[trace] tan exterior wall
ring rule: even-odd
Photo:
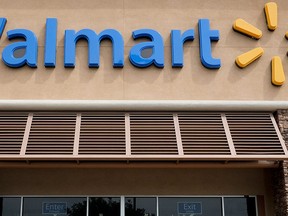
[[[0,99],[100,99],[137,100],[141,99],[158,100],[168,99],[203,100],[286,100],[288,95],[288,84],[278,88],[271,84],[271,57],[278,54],[283,61],[284,69],[288,70],[288,63],[286,54],[288,41],[283,38],[288,28],[288,6],[286,0],[278,0],[279,28],[274,32],[268,31],[263,10],[266,1],[258,0],[243,0],[239,1],[223,0],[197,0],[193,1],[189,0],[174,1],[166,0],[148,0],[144,1],[136,0],[115,0],[111,1],[91,0],[84,0],[80,2],[75,0],[65,1],[52,0],[48,1],[22,0],[11,1],[4,0],[0,2],[0,15],[9,19],[0,42],[0,53],[9,42],[6,35],[7,30],[18,28],[28,28],[37,34],[39,46],[38,69],[31,69],[26,66],[20,69],[12,69],[5,66],[3,62],[0,63]],[[89,28],[94,30],[98,33],[104,29],[113,28],[121,32],[125,42],[125,65],[123,69],[113,69],[111,61],[111,45],[108,41],[102,44],[99,69],[89,69],[87,65],[87,44],[83,42],[78,43],[76,65],[75,69],[64,69],[63,62],[64,29],[78,29]],[[131,35],[132,31],[141,28],[151,28],[160,32],[165,42],[165,69],[159,69],[152,66],[145,69],[139,69],[131,65],[128,59],[128,55],[130,48],[139,42],[133,40]],[[213,44],[213,57],[222,59],[222,67],[218,70],[208,70],[201,65],[199,55],[198,19],[205,18],[210,19],[212,29],[218,29],[220,33],[220,41]],[[43,65],[44,46],[45,36],[45,22],[47,17],[53,17],[58,18],[58,41],[57,64],[55,68],[46,69]],[[185,43],[184,56],[184,67],[180,69],[172,69],[171,62],[170,30],[175,29],[185,30],[195,28],[195,41]],[[243,18],[263,31],[263,37],[258,41],[247,37],[233,31],[232,24],[236,18]],[[234,62],[236,57],[240,54],[258,46],[263,47],[265,52],[261,58],[245,69],[239,69]]]
[[[0,195],[99,195],[265,195],[266,215],[273,215],[273,203],[271,170],[267,169],[111,169],[55,169],[51,168],[45,169],[39,169],[35,168],[31,169],[0,169]]]
[[[0,52],[11,42],[7,40],[6,31],[18,28],[26,28],[32,30],[38,36],[38,68],[32,69],[26,66],[18,69],[12,69],[0,62],[0,99],[59,99],[122,100],[288,100],[288,83],[279,88],[271,85],[271,59],[275,54],[281,57],[284,69],[288,70],[287,52],[288,41],[283,37],[288,30],[288,7],[287,0],[278,0],[278,29],[274,32],[268,31],[263,10],[266,1],[258,0],[243,0],[239,1],[223,0],[157,0],[110,0],[106,1],[96,0],[60,0],[39,1],[33,0],[0,0],[0,16],[9,19],[0,42]],[[135,195],[265,195],[266,215],[273,215],[271,170],[255,169],[141,169],[38,169],[0,169],[0,195],[7,195]],[[111,61],[111,45],[108,41],[102,43],[99,69],[87,67],[87,45],[84,41],[78,43],[75,69],[68,69],[63,66],[64,33],[65,29],[79,30],[84,28],[90,28],[98,33],[104,29],[113,28],[121,32],[124,38],[125,48],[125,66],[121,69],[113,69]],[[151,28],[160,32],[165,43],[165,66],[162,70],[153,66],[145,69],[136,68],[130,64],[128,57],[131,47],[139,42],[132,39],[131,32],[143,28]],[[206,70],[200,62],[199,51],[198,18],[210,18],[211,28],[220,30],[220,41],[213,44],[213,57],[222,59],[222,67],[218,70]],[[176,69],[171,67],[170,30],[177,29],[184,31],[191,28],[195,29],[195,41],[185,43],[184,54],[184,68]],[[48,17],[58,18],[57,64],[55,68],[44,68],[43,62],[45,35],[45,22]],[[263,31],[263,37],[257,41],[232,31],[232,24],[236,18],[243,18]],[[234,63],[237,56],[260,45],[265,52],[261,58],[245,69],[239,69]]]

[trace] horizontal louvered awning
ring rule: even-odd
[[[166,161],[175,160],[179,161],[208,160],[278,160],[287,159],[288,153],[272,113],[215,113],[185,112],[179,113],[157,112],[133,112],[129,113],[119,112],[102,113],[98,112],[76,113],[66,112],[60,113],[50,112],[20,113],[13,112],[9,113],[1,112],[0,117],[0,160],[4,161],[21,160],[37,160],[42,161],[49,160],[83,160],[120,161],[124,160],[131,161]]]

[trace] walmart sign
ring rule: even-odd
[[[100,44],[102,40],[107,39],[112,42],[113,56],[112,61],[113,67],[124,67],[124,44],[123,37],[120,32],[114,29],[106,29],[101,32],[97,33],[91,29],[83,29],[77,32],[74,30],[65,30],[64,41],[64,67],[75,67],[76,45],[79,40],[84,38],[88,43],[88,66],[92,68],[100,66]],[[36,35],[31,31],[27,29],[14,29],[7,31],[7,36],[9,40],[20,38],[25,40],[23,41],[13,42],[4,48],[2,54],[2,60],[7,66],[15,68],[27,65],[31,67],[37,67],[38,51],[38,43]],[[139,29],[132,32],[132,36],[134,40],[146,38],[150,41],[141,42],[135,45],[130,49],[129,56],[130,61],[135,67],[144,68],[153,65],[162,69],[165,65],[164,58],[164,43],[161,34],[155,30],[151,29]],[[198,23],[200,59],[203,66],[209,69],[219,69],[221,66],[221,59],[212,57],[211,42],[219,40],[220,36],[219,30],[211,30],[209,19],[199,19]],[[171,30],[171,61],[172,67],[183,67],[183,46],[186,41],[193,41],[195,36],[194,29],[189,29],[183,32],[179,30]],[[44,67],[56,67],[57,38],[57,24],[58,22],[56,18],[46,18],[46,25],[45,49],[44,58]],[[241,19],[237,19],[233,25],[233,29],[255,39],[260,39],[262,35],[262,31],[249,23]],[[236,58],[235,62],[240,68],[244,68],[263,55],[264,51],[260,46],[254,49],[242,54]],[[280,87],[285,81],[285,76],[280,56],[274,56],[272,59],[272,74],[271,83]],[[277,4],[274,2],[265,3],[265,14],[268,29],[274,31],[277,27]],[[0,37],[5,29],[7,20],[6,18],[0,18]],[[20,49],[25,49],[25,54],[20,57],[15,57],[15,51]],[[152,54],[148,57],[142,57],[142,51],[148,49],[152,50]],[[288,32],[285,37],[288,39]]]
[[[114,29],[107,29],[97,34],[96,32],[90,29],[83,29],[77,32],[73,30],[65,30],[64,63],[64,67],[75,67],[75,60],[76,44],[78,40],[83,39],[87,40],[88,44],[88,67],[100,67],[99,59],[100,43],[103,39],[107,39],[111,40],[113,48],[113,58],[112,62],[114,67],[124,67],[124,43],[123,38],[120,32]],[[38,44],[36,35],[32,31],[25,29],[16,29],[7,31],[7,36],[9,40],[17,38],[24,38],[26,41],[16,42],[5,47],[2,53],[2,59],[7,66],[16,68],[27,64],[29,67],[37,67],[38,49]],[[151,29],[140,29],[132,32],[133,39],[147,38],[152,41],[139,43],[131,48],[129,57],[130,61],[134,66],[142,68],[147,67],[153,64],[157,67],[164,68],[164,44],[163,39],[159,32]],[[213,58],[211,52],[211,41],[215,41],[219,40],[219,30],[210,30],[210,23],[208,19],[199,19],[199,25],[200,51],[202,65],[212,69],[221,67],[221,59]],[[46,37],[45,46],[44,65],[47,67],[56,67],[57,18],[48,18],[46,21]],[[186,41],[194,39],[194,30],[190,29],[182,33],[180,30],[171,30],[172,64],[173,67],[183,67],[183,45]],[[18,49],[26,49],[25,55],[20,58],[15,58],[14,53]],[[3,33],[7,20],[6,18],[0,18],[0,36]],[[151,57],[144,58],[141,54],[144,49],[153,49]]]

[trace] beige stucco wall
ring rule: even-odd
[[[243,0],[239,1],[223,0],[119,0],[60,0],[39,1],[35,0],[0,0],[0,16],[9,19],[0,42],[0,52],[11,42],[7,40],[6,31],[18,28],[28,28],[37,34],[39,44],[38,69],[32,69],[26,66],[18,69],[9,68],[0,61],[0,99],[50,99],[133,100],[252,100],[288,100],[288,83],[281,87],[276,87],[271,84],[270,64],[272,56],[279,55],[283,61],[284,69],[288,70],[288,59],[286,55],[288,48],[288,41],[283,38],[288,28],[288,7],[287,0],[277,0],[279,11],[279,27],[274,33],[267,30],[263,8],[266,1],[258,0]],[[259,169],[182,169],[178,170],[160,169],[108,169],[0,169],[0,195],[9,195],[126,195],[235,195],[246,194],[265,195],[267,215],[273,215],[270,171]],[[99,32],[108,28],[115,28],[123,34],[125,45],[125,65],[123,69],[113,69],[111,61],[111,44],[104,41],[101,48],[100,67],[91,69],[87,65],[87,45],[83,42],[79,43],[77,49],[76,67],[72,69],[64,69],[63,62],[64,29],[78,29],[89,28]],[[160,32],[165,42],[165,66],[162,70],[153,66],[145,69],[139,69],[131,65],[128,58],[130,48],[138,43],[131,38],[132,31],[141,28],[151,28]],[[211,28],[220,30],[220,41],[213,44],[213,56],[222,60],[222,67],[218,70],[208,70],[201,65],[199,55],[199,41],[197,24],[199,18],[210,18]],[[171,62],[170,30],[175,29],[186,30],[191,28],[195,29],[195,41],[185,43],[184,67],[180,69],[172,69]],[[58,17],[58,33],[57,64],[55,68],[44,68],[43,62],[45,35],[45,22],[47,17]],[[257,41],[232,31],[233,20],[242,18],[255,25],[263,31],[263,38]],[[266,53],[257,61],[245,69],[239,69],[234,62],[237,55],[259,46],[263,47]]]
[[[7,30],[18,28],[26,28],[32,30],[37,35],[39,42],[38,69],[32,69],[26,66],[20,69],[12,69],[5,66],[3,62],[0,62],[0,99],[112,99],[139,100],[143,99],[156,100],[162,99],[207,100],[286,100],[288,95],[288,83],[279,88],[272,85],[271,80],[270,64],[272,56],[279,55],[283,61],[284,69],[288,70],[288,60],[286,54],[288,46],[288,41],[284,39],[285,32],[288,31],[288,5],[286,0],[278,0],[279,16],[279,28],[274,32],[268,32],[263,9],[266,1],[258,0],[243,0],[239,1],[223,0],[177,0],[111,0],[107,1],[95,0],[85,0],[81,1],[73,0],[57,0],[41,1],[31,0],[21,1],[0,0],[0,15],[9,19],[0,42],[0,53],[9,42],[6,35]],[[100,68],[89,69],[87,65],[87,48],[84,42],[78,43],[76,65],[75,69],[65,69],[63,65],[63,46],[65,29],[72,29],[79,30],[85,28],[94,29],[97,33],[108,28],[114,28],[122,33],[125,43],[125,65],[123,69],[113,69],[111,61],[111,44],[107,42],[102,43],[100,62]],[[165,42],[165,69],[159,69],[152,66],[145,69],[139,69],[131,65],[128,59],[128,54],[131,47],[139,42],[134,41],[131,36],[132,31],[141,28],[151,28],[160,32]],[[211,28],[220,30],[220,41],[213,44],[213,56],[222,60],[222,67],[218,70],[207,70],[201,65],[199,55],[198,18],[210,18]],[[179,29],[183,31],[191,28],[195,29],[195,41],[185,43],[184,67],[180,69],[171,68],[170,33],[171,29]],[[57,67],[48,69],[43,66],[43,59],[45,35],[45,22],[47,17],[53,17],[58,18],[58,38]],[[263,31],[263,38],[257,41],[232,31],[232,23],[237,18],[243,18]],[[265,53],[261,58],[245,69],[239,69],[234,63],[236,56],[258,46],[264,47]]]
[[[0,196],[3,195],[193,195],[264,195],[265,199],[267,215],[273,215],[273,205],[271,187],[271,170],[267,169],[111,169],[94,169],[90,168],[84,169],[75,168],[67,169],[54,169],[56,168],[39,169],[35,168],[31,169],[10,169],[0,169]]]

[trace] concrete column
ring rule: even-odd
[[[288,161],[282,161],[280,167],[274,171],[273,182],[275,209],[275,215],[278,216],[288,216]],[[287,109],[285,110],[277,110],[276,117],[277,122],[281,133],[287,147],[288,145],[288,111]]]

